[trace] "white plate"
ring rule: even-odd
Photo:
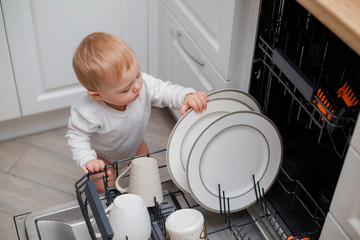
[[[209,125],[200,135],[195,142],[191,150],[187,165],[187,179],[191,192],[192,196],[200,205],[209,210],[215,212],[219,212],[220,208],[219,201],[219,193],[218,184],[220,184],[221,189],[229,199],[231,212],[242,210],[255,202],[256,198],[253,181],[253,175],[265,192],[270,188],[278,173],[282,158],[282,142],[281,137],[275,125],[266,117],[253,111],[240,111],[226,114],[218,118]]]
[[[261,113],[262,111],[261,107],[255,98],[249,94],[240,90],[231,88],[225,88],[227,89],[222,89],[213,91],[207,94],[207,95],[209,99],[224,98],[230,98],[238,100],[246,104],[253,110],[257,112]]]
[[[197,113],[192,110],[187,111],[178,121],[174,127],[170,135],[167,146],[167,157],[166,157],[168,169],[171,177],[177,187],[184,192],[190,193],[186,177],[186,168],[188,156],[192,146],[196,139],[205,127],[219,117],[229,112],[245,110],[250,110],[250,107],[240,101],[233,99],[219,99],[211,99],[207,104],[207,109],[201,113]]]

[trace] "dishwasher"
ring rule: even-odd
[[[216,213],[207,211],[197,204],[191,196],[180,191],[170,180],[162,183],[164,191],[164,202],[158,205],[155,198],[155,207],[149,208],[152,225],[152,239],[167,239],[165,227],[165,220],[171,213],[179,209],[186,208],[195,208],[203,213],[207,230],[207,239],[235,239],[239,240],[258,239],[287,239],[294,237],[293,239],[301,239],[305,237],[318,237],[325,217],[325,214],[299,181],[290,178],[288,174],[281,168],[275,184],[273,186],[284,202],[281,207],[275,209],[273,203],[267,198],[257,180],[253,177],[254,194],[256,197],[256,201],[251,207],[244,211],[236,213],[230,213],[229,198],[226,197],[226,192],[222,190],[220,184],[218,187],[218,195],[220,212]],[[113,188],[108,186],[108,182],[116,179],[113,179],[108,181],[106,177],[90,180],[85,176],[76,183],[77,189],[78,201],[92,239],[96,239],[95,231],[101,231],[103,239],[111,239],[111,228],[104,213],[103,206],[100,201],[92,182],[97,180],[104,181],[105,190],[105,198],[106,205],[109,205],[119,192]],[[283,221],[283,217],[301,219],[302,223],[297,226],[296,232],[292,232],[287,224]],[[165,149],[154,152],[148,154],[155,158],[157,154],[167,150]],[[120,161],[130,161],[136,157],[147,156],[142,155]],[[92,217],[96,219],[97,226],[91,221]],[[167,167],[166,165],[159,166],[159,168]],[[90,205],[90,212],[87,205]]]
[[[152,226],[151,239],[158,240],[167,239],[165,227],[165,220],[174,211],[184,208],[195,208],[203,213],[207,231],[207,239],[235,239],[239,240],[260,239],[288,239],[294,237],[293,239],[301,239],[305,237],[315,237],[319,235],[324,220],[325,214],[299,181],[290,177],[282,167],[272,188],[277,188],[277,194],[281,194],[284,204],[277,209],[264,193],[262,188],[257,180],[253,177],[254,195],[257,201],[247,209],[239,212],[230,213],[229,200],[219,185],[219,199],[220,213],[207,211],[197,204],[191,196],[180,191],[171,180],[162,181],[164,199],[160,205],[155,200],[155,206],[148,208]],[[91,174],[86,174],[75,183],[77,201],[63,204],[28,214],[16,216],[14,218],[18,239],[91,239],[112,239],[113,233],[104,210],[120,193],[108,183],[116,179],[109,179],[106,175],[100,178],[90,179]],[[290,218],[301,219],[303,224],[300,224],[294,232],[283,219],[283,216]],[[157,154],[163,153],[167,149],[163,149],[144,155],[140,155],[114,162],[115,167],[119,162],[129,162],[138,157],[151,156],[156,158]],[[99,195],[94,186],[94,180],[103,182],[105,189],[105,193]],[[159,169],[168,167],[165,165],[160,165]]]

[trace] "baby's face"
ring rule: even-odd
[[[109,106],[118,110],[124,111],[126,109],[126,105],[135,100],[139,97],[139,94],[143,84],[143,80],[142,76],[140,72],[140,68],[139,64],[135,58],[134,63],[129,70],[123,70],[122,78],[117,81],[112,82],[104,83],[101,88],[97,91],[102,100],[106,102]]]

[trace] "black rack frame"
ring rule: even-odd
[[[341,100],[337,92],[341,86],[348,84],[351,93],[348,97],[354,100],[360,98],[360,84],[358,84],[360,77],[360,71],[356,70],[360,68],[360,57],[353,51],[315,17],[294,0],[275,0],[273,1],[262,1],[262,10],[260,15],[259,32],[256,49],[256,58],[254,62],[254,78],[261,80],[261,86],[254,91],[260,90],[258,98],[262,98],[264,113],[267,113],[271,89],[273,82],[279,82],[284,94],[291,97],[289,109],[288,123],[293,112],[294,104],[298,106],[296,118],[298,122],[304,121],[309,130],[315,125],[320,131],[318,137],[318,143],[324,143],[324,131],[338,156],[343,159],[347,151],[354,127],[360,108],[360,103],[349,106]]]
[[[284,95],[289,94],[298,106],[298,110],[296,119],[300,120],[302,111],[309,119],[308,128],[311,129],[313,125],[314,125],[320,129],[318,136],[318,143],[322,143],[321,142],[325,129],[327,132],[335,151],[339,157],[344,158],[349,145],[356,119],[353,117],[342,116],[329,110],[327,106],[322,102],[316,94],[318,90],[315,86],[295,64],[283,53],[281,49],[271,47],[270,45],[263,36],[259,36],[258,46],[263,54],[262,63],[269,73],[267,78],[269,79],[267,89],[270,89],[273,79],[277,80],[284,88]],[[335,141],[335,133],[338,137],[339,132],[341,133],[342,137],[341,141]],[[323,111],[320,110],[319,106],[322,106]],[[339,142],[342,142],[341,146],[339,146]]]
[[[282,192],[291,199],[290,205],[280,209],[276,209],[271,201],[264,192],[259,183],[253,175],[254,193],[256,197],[256,202],[247,210],[253,215],[253,221],[247,222],[236,222],[232,217],[229,198],[226,197],[226,192],[221,190],[221,186],[218,184],[219,194],[219,203],[220,209],[219,213],[227,227],[223,227],[214,231],[207,233],[207,239],[211,239],[211,235],[220,231],[229,230],[235,240],[246,240],[247,236],[244,227],[250,224],[260,224],[264,227],[269,238],[274,239],[286,239],[292,235],[294,240],[309,237],[316,239],[319,237],[326,215],[300,182],[289,177],[289,176],[281,166],[276,180],[274,184],[278,184]],[[106,173],[109,166],[105,166],[103,177],[91,179],[91,174],[86,174],[76,182],[75,186],[78,202],[87,225],[90,235],[93,240],[97,239],[94,228],[94,218],[103,239],[112,239],[113,233],[110,225],[107,220],[101,200],[105,201],[107,206],[111,204],[113,200],[117,195],[113,192],[109,182],[116,179],[109,179]],[[283,219],[283,215],[291,213],[295,205],[300,206],[307,219],[308,225],[299,232],[292,231]],[[156,222],[162,234],[161,239],[167,239],[165,227],[166,218],[170,215],[173,209],[162,208],[155,200],[155,207],[149,208],[151,220]],[[199,207],[199,204],[191,205],[184,193],[179,190],[174,192],[166,193],[173,201],[176,209],[182,208],[175,197],[179,195],[183,198],[189,208]],[[166,151],[166,148],[161,150],[117,161],[110,167],[117,167],[118,163],[132,160],[139,157],[148,156]],[[105,189],[105,194],[101,198],[97,193],[94,186],[94,181],[103,181]],[[166,164],[158,167],[161,168],[166,167]],[[116,174],[118,177],[118,170]]]

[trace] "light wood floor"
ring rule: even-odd
[[[83,174],[72,159],[64,137],[67,129],[62,128],[16,139],[0,142],[0,227],[1,239],[16,239],[13,221],[13,216],[37,210],[59,204],[65,202],[76,200],[74,184]],[[161,149],[166,148],[167,141],[175,122],[168,110],[154,108],[145,138],[151,152]],[[165,152],[155,155],[161,165],[166,163]],[[162,180],[170,179],[166,168],[161,170]]]

